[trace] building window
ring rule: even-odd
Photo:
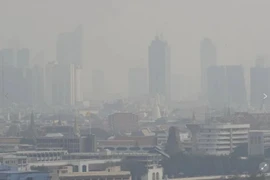
[[[156,180],[159,180],[159,172],[157,172],[156,175]]]
[[[152,180],[155,180],[155,173],[153,171],[152,176]]]
[[[73,166],[73,172],[78,172],[79,170],[78,166]]]
[[[87,167],[88,166],[84,165],[82,167],[82,172],[86,172],[87,171]]]

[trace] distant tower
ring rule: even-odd
[[[170,70],[170,48],[167,42],[162,40],[158,37],[156,37],[151,43],[148,50],[148,64],[149,72],[148,70],[149,76],[149,93],[153,95],[159,94],[165,97],[165,98],[168,102],[170,99],[170,75],[171,77]]]
[[[216,48],[211,39],[207,38],[205,38],[201,41],[200,48],[200,52],[201,70],[201,83],[202,93],[203,95],[207,95],[207,84],[208,86],[207,79],[207,70],[209,67],[217,65],[217,55]]]

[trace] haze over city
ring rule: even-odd
[[[36,54],[43,52],[45,62],[56,61],[56,44],[57,38],[60,33],[73,31],[81,24],[83,28],[83,76],[82,80],[83,92],[89,95],[92,90],[91,83],[91,72],[95,69],[101,69],[105,72],[106,88],[107,93],[120,93],[124,96],[128,96],[128,73],[130,67],[148,67],[148,47],[156,35],[162,35],[163,39],[167,41],[171,49],[171,73],[184,76],[179,85],[185,96],[184,99],[196,99],[200,90],[200,41],[204,38],[211,38],[217,49],[217,62],[221,65],[243,64],[248,86],[249,68],[254,65],[254,61],[258,55],[268,56],[270,45],[269,37],[270,25],[268,21],[270,2],[266,0],[252,1],[254,0],[222,1],[209,0],[199,1],[194,0],[188,1],[162,1],[158,0],[140,1],[111,0],[91,1],[86,0],[74,1],[59,0],[55,1],[44,1],[26,0],[22,1],[8,0],[2,0],[0,8],[0,19],[1,23],[0,36],[0,48],[11,46],[18,40],[20,47],[30,48],[32,63],[42,63],[37,60],[33,60]],[[181,88],[182,82],[186,87]]]

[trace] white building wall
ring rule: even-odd
[[[146,174],[140,178],[142,179],[140,180],[162,180],[163,176],[163,168],[161,167],[153,166],[149,168],[147,174]]]

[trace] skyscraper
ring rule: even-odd
[[[148,63],[149,73],[149,93],[153,95],[159,94],[159,95],[163,96],[167,99],[165,100],[170,100],[170,75],[171,77],[170,70],[170,48],[166,41],[161,40],[158,36],[151,43],[148,50],[148,56],[149,65]]]
[[[144,95],[146,95],[148,93],[147,89],[147,69],[145,68],[133,68],[129,69],[128,83],[129,85],[129,97],[138,97]]]
[[[24,68],[29,67],[30,53],[29,49],[25,48],[21,49],[19,49],[17,53],[17,67],[20,68]]]
[[[105,87],[104,72],[100,70],[93,70],[92,73],[92,90],[93,88],[92,94],[93,92],[93,97],[97,99],[98,100],[103,100],[104,97],[103,97],[105,93]]]
[[[2,64],[10,66],[14,66],[15,64],[15,60],[16,56],[15,55],[15,51],[14,49],[8,48],[9,49],[4,49],[0,50],[0,56],[1,64]]]
[[[251,106],[257,109],[260,109],[262,105],[263,101],[264,93],[268,95],[269,95],[270,91],[270,68],[268,68],[260,66],[255,66],[257,67],[252,67],[250,70],[250,102]],[[267,97],[265,104],[269,106],[269,102]]]
[[[52,97],[53,85],[53,78],[57,78],[55,77],[53,77],[54,69],[57,64],[57,62],[51,62],[47,63],[47,64],[45,68],[45,76],[44,91],[45,103],[50,106],[51,104],[52,106],[53,101]]]
[[[207,70],[209,67],[217,65],[217,55],[216,48],[212,41],[208,38],[204,38],[201,42],[200,47],[200,52],[201,70],[201,83],[202,93],[203,95],[207,95],[207,89],[208,85],[207,80]]]
[[[229,106],[231,106],[235,108],[244,108],[246,109],[248,104],[247,103],[247,94],[246,90],[244,74],[244,70],[242,66],[240,65],[233,65],[229,66],[226,66],[227,85],[228,91],[228,96]]]
[[[229,66],[213,66],[209,67],[207,71],[208,87],[208,97],[209,103],[211,107],[216,109],[220,109],[228,107],[231,107],[239,109],[246,109],[247,107],[247,100],[244,73],[243,67],[240,65],[231,65]]]
[[[57,60],[59,63],[60,64],[73,64],[81,66],[82,64],[82,40],[83,32],[82,27],[80,24],[74,32],[67,32],[59,34],[57,42]]]
[[[221,109],[227,106],[227,94],[226,75],[226,71],[224,66],[212,66],[207,69],[208,89],[208,100],[211,108]]]
[[[38,106],[43,104],[44,102],[44,70],[43,68],[36,65],[32,68],[32,100],[33,100],[32,102],[34,106]]]
[[[75,92],[76,86],[75,76],[76,68],[74,64],[68,64],[64,65],[62,64],[58,64],[54,66],[52,75],[53,79],[52,80],[52,96],[53,104],[56,105],[65,105],[72,106],[75,104],[76,100],[76,96]]]

